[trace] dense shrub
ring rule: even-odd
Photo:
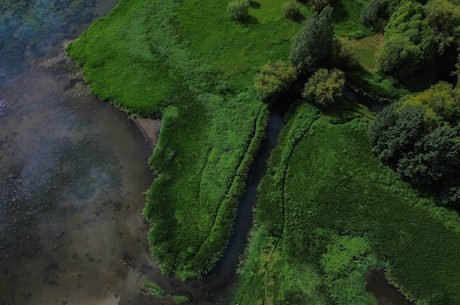
[[[362,23],[367,26],[369,26],[377,30],[381,30],[385,21],[384,18],[384,14],[386,5],[384,0],[370,0],[367,4],[362,7],[360,18]]]
[[[229,2],[227,6],[227,13],[232,20],[242,21],[248,17],[248,10],[250,6],[250,4],[248,0],[235,0],[230,2]]]
[[[378,62],[380,70],[385,74],[396,78],[400,80],[407,80],[425,65],[432,60],[436,50],[437,37],[425,18],[423,5],[415,1],[405,1],[399,5],[391,16],[385,28],[385,40],[383,45],[378,54]]]
[[[297,20],[301,18],[302,16],[298,2],[295,0],[288,0],[283,6],[284,15],[285,17],[293,20]]]
[[[433,129],[438,126],[443,124],[448,123],[453,127],[457,125],[460,119],[460,88],[453,88],[452,85],[446,82],[439,82],[428,89],[407,100],[406,103],[411,105],[418,106],[425,108],[425,122]]]
[[[278,61],[274,63],[269,63],[262,66],[260,72],[256,75],[255,80],[255,88],[257,93],[260,98],[266,101],[280,92],[288,89],[295,80],[296,78],[296,71],[294,67],[288,63],[283,61]]]
[[[394,164],[406,153],[412,150],[415,143],[422,133],[424,112],[422,108],[408,106],[398,111],[395,104],[387,107],[380,113],[369,131],[369,139],[373,146],[373,151],[382,161]]]
[[[414,184],[420,186],[428,186],[434,188],[442,187],[443,183],[451,180],[459,169],[460,161],[460,143],[455,141],[457,134],[455,130],[448,126],[443,126],[438,128],[423,137],[414,145],[414,149],[408,153],[398,161],[397,170],[402,176],[406,178]]]
[[[343,72],[337,69],[329,70],[323,68],[318,70],[313,74],[305,85],[304,90],[302,95],[307,101],[311,101],[321,108],[326,108],[334,104],[337,99],[342,96],[342,94],[345,82],[345,77]]]
[[[290,62],[301,72],[306,72],[315,70],[321,62],[329,57],[331,52],[333,36],[332,16],[333,8],[328,6],[319,13],[315,13],[305,22],[293,43],[290,55]]]

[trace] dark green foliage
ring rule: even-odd
[[[452,46],[458,47],[460,43],[460,6],[448,0],[428,0],[424,8],[425,8],[426,19],[430,26],[437,35],[438,43],[437,50],[438,54],[443,54],[445,50]]]
[[[383,28],[385,21],[385,13],[386,5],[385,0],[371,0],[365,5],[364,5],[361,11],[361,21],[364,25],[372,27],[376,30],[380,30]]]
[[[283,7],[284,15],[285,17],[294,20],[299,20],[302,16],[298,2],[295,0],[288,0],[288,1],[284,3]]]
[[[369,139],[373,146],[373,151],[383,162],[389,162],[393,164],[402,157],[403,154],[412,150],[415,143],[423,130],[423,121],[424,113],[423,109],[414,107],[405,107],[398,111],[394,105],[385,108],[377,117],[374,123],[370,128],[369,133]]]
[[[455,141],[457,134],[455,130],[448,126],[443,126],[435,129],[435,130],[423,137],[415,144],[414,149],[402,157],[397,164],[397,170],[401,175],[409,180],[414,184],[420,186],[428,186],[432,188],[439,187],[444,183],[451,180],[460,170],[460,143]]]
[[[278,61],[274,63],[269,63],[262,66],[260,71],[255,77],[254,85],[258,96],[265,101],[275,96],[279,93],[288,89],[296,79],[296,72],[295,68],[288,63],[283,61]]]
[[[244,20],[249,16],[248,11],[250,5],[248,0],[234,0],[230,2],[229,2],[227,6],[227,13],[232,20],[240,21]]]
[[[303,25],[292,45],[290,56],[290,62],[296,67],[299,72],[309,72],[314,70],[325,60],[330,56],[332,44],[333,34],[332,17],[333,7],[328,6],[319,13],[314,13]]]
[[[436,37],[427,20],[425,20],[423,6],[416,1],[406,0],[399,5],[396,10],[391,16],[385,28],[385,40],[383,45],[378,54],[378,61],[381,71],[385,74],[401,80],[406,80],[416,72],[421,69],[423,65],[429,63],[436,51]]]
[[[458,210],[460,206],[460,186],[451,186],[443,190],[444,193],[442,195],[440,199],[440,202],[442,205],[454,208]]]
[[[327,6],[330,5],[330,1],[328,0],[307,0],[307,4],[313,11],[320,12]]]
[[[302,95],[307,101],[311,101],[315,104],[321,108],[325,108],[329,107],[335,103],[342,95],[343,90],[345,82],[345,77],[343,72],[339,70],[335,69],[329,70],[322,68],[319,69],[313,74],[305,85]]]

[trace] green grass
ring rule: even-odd
[[[284,18],[282,9],[283,1],[277,0],[261,0],[256,2],[260,4],[260,8],[253,8],[249,10],[250,17],[247,21],[242,23],[230,20],[226,12],[227,0],[210,1],[185,0],[178,9],[175,21],[178,35],[189,43],[189,48],[195,57],[210,65],[217,71],[227,76],[232,87],[239,90],[252,86],[253,77],[258,71],[260,66],[270,61],[287,58],[289,54],[292,39],[296,34],[301,24]]]
[[[361,22],[360,16],[361,10],[364,4],[368,3],[368,0],[333,0],[329,1],[334,9],[333,21],[336,27],[334,27],[336,35],[341,36],[345,36],[353,38],[360,38],[365,36],[372,35],[374,32],[370,29],[364,26]]]
[[[325,115],[315,120],[305,133],[305,127],[295,123],[312,111],[303,106],[291,118],[269,163],[269,169],[260,186],[260,196],[256,210],[257,228],[253,235],[257,237],[255,244],[251,243],[245,267],[241,272],[243,281],[233,303],[237,304],[256,297],[251,295],[259,288],[258,299],[263,300],[269,295],[259,287],[271,282],[279,283],[270,291],[271,295],[285,295],[289,290],[298,291],[298,295],[290,296],[302,300],[315,299],[314,304],[335,302],[339,304],[374,304],[364,289],[364,278],[369,268],[384,267],[389,270],[391,280],[409,296],[424,304],[456,304],[460,302],[460,283],[456,275],[460,270],[460,220],[457,214],[436,206],[430,200],[421,198],[390,169],[384,166],[373,156],[366,135],[367,119],[356,119],[340,124],[331,124],[334,120]],[[278,254],[266,263],[264,248],[272,249],[276,243]],[[299,289],[297,282],[316,287],[315,294]],[[295,146],[285,144],[294,139],[294,134],[304,134]],[[272,304],[289,304],[282,296]],[[248,273],[258,275],[254,280],[249,277]],[[275,227],[282,225],[281,232]],[[284,183],[277,182],[284,179]]]
[[[353,39],[348,37],[344,37],[340,40],[345,49],[353,55],[357,61],[367,72],[371,73],[375,73],[378,69],[376,56],[377,51],[383,43],[383,34],[373,34],[375,35],[368,36],[361,38],[357,39]]]
[[[181,79],[179,75],[170,73],[170,67],[166,65],[162,57],[151,51],[148,41],[147,21],[152,17],[148,16],[155,7],[155,1],[120,1],[107,17],[102,18],[95,23],[75,42],[69,45],[69,54],[84,66],[84,75],[91,84],[92,92],[103,99],[108,99],[124,108],[128,111],[145,115],[158,114],[161,102],[168,98],[177,91],[181,89]]]

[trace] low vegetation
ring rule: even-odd
[[[305,105],[298,108],[288,122],[280,140],[280,144],[273,152],[266,175],[260,185],[256,223],[244,268],[240,271],[242,282],[233,304],[251,304],[272,302],[276,304],[375,304],[364,288],[364,278],[370,268],[386,268],[392,281],[409,296],[415,298],[418,304],[452,304],[459,300],[458,288],[459,282],[451,280],[458,271],[457,266],[460,236],[460,223],[457,214],[435,206],[430,199],[421,198],[406,184],[399,180],[396,173],[381,164],[371,151],[371,147],[367,139],[368,119],[358,118],[337,124],[335,119],[317,115],[315,110]]]

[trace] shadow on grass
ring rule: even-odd
[[[333,15],[333,21],[335,22],[339,22],[346,21],[349,17],[350,16],[343,3],[342,0],[332,0],[330,3],[330,5],[334,8]]]
[[[257,24],[259,23],[257,19],[253,16],[248,16],[248,17],[238,22],[242,25],[246,25],[245,26]]]
[[[255,9],[259,9],[261,8],[261,4],[259,2],[253,1],[249,1],[250,7]]]

